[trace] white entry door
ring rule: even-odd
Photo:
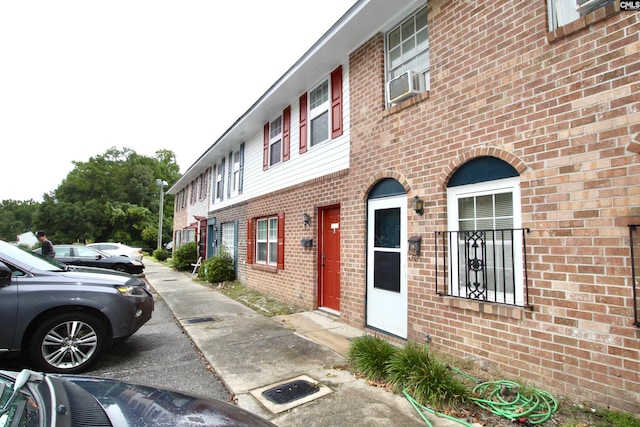
[[[408,302],[407,281],[407,202],[406,195],[375,199],[368,200],[367,261],[367,325],[402,338],[407,338],[407,306]]]

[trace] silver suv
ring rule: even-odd
[[[41,370],[58,373],[78,373],[87,369],[113,341],[129,337],[151,318],[154,305],[153,298],[142,279],[130,275],[109,270],[69,266],[37,255],[0,240],[0,326],[0,357],[21,355],[29,359],[31,363]]]

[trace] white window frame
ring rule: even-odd
[[[331,118],[331,85],[330,78],[329,76],[316,85],[308,93],[308,123],[309,147],[313,147],[331,139],[331,131],[332,127]],[[326,116],[326,136],[324,139],[314,140],[314,125],[319,124],[322,116]],[[326,90],[322,89],[326,86]]]
[[[195,243],[196,241],[195,236],[195,231],[197,231],[193,228],[184,228],[176,232],[176,236],[178,236],[177,242],[179,243],[175,249],[174,247],[174,251],[178,247],[187,243],[193,242]]]
[[[459,231],[459,215],[458,200],[467,198],[511,192],[513,204],[513,229],[518,229],[522,226],[520,181],[519,177],[510,178],[452,187],[447,189],[448,230],[453,231]],[[521,233],[514,231],[513,238],[513,262],[515,299],[515,304],[520,306],[524,305],[524,286],[522,240],[523,238]],[[465,296],[459,294],[460,290],[458,284],[460,280],[459,274],[458,249],[452,245],[449,250],[449,270],[451,274],[451,295],[458,296]],[[489,295],[489,301],[498,301],[493,295]],[[511,292],[509,300],[514,301],[513,295]]]
[[[232,196],[237,196],[239,193],[239,187],[240,165],[240,150],[236,150],[233,154],[232,174],[231,193]]]
[[[269,166],[272,166],[281,163],[283,158],[283,119],[282,114],[269,123]],[[279,146],[279,152],[277,156],[275,156],[273,151],[275,146]]]
[[[236,222],[227,222],[221,224],[221,244],[225,250],[231,257],[235,259],[235,232]]]
[[[398,77],[405,72],[412,71],[418,75],[417,89],[421,91],[430,90],[430,68],[429,43],[427,17],[427,6],[424,6],[406,18],[400,23],[389,30],[385,37],[386,76],[388,82]],[[413,26],[411,32],[404,30]],[[397,42],[392,40],[397,38]]]
[[[576,0],[547,0],[549,27],[550,31],[563,26],[580,18],[580,14],[577,5]]]
[[[224,177],[222,173],[221,163],[217,165],[216,169],[214,189],[213,190],[215,194],[214,201],[219,202],[223,200],[223,195],[224,191],[223,187],[224,183]]]
[[[553,31],[557,28],[564,26],[597,9],[609,3],[613,3],[615,0],[547,0],[548,23],[549,31]]]
[[[255,260],[256,264],[260,264],[272,266],[277,266],[278,227],[278,217],[275,216],[256,219],[256,229]],[[264,253],[260,253],[262,249]]]

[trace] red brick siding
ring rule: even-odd
[[[549,43],[548,39],[545,2],[484,1],[472,2],[429,1],[431,91],[385,110],[383,35],[376,35],[350,56],[351,126],[352,143],[349,185],[342,203],[342,318],[354,326],[364,326],[366,193],[382,176],[396,177],[407,189],[408,203],[415,193],[425,200],[425,216],[409,213],[409,235],[423,235],[423,255],[416,261],[409,259],[409,340],[423,341],[426,332],[434,338],[433,346],[461,357],[481,359],[511,377],[538,384],[548,391],[640,413],[639,392],[640,329],[633,326],[632,295],[627,223],[640,223],[640,172],[638,150],[630,152],[640,131],[640,33],[637,13],[621,12]],[[527,239],[531,310],[449,299],[435,295],[433,231],[446,229],[446,185],[451,175],[466,161],[481,155],[492,155],[509,162],[521,175],[523,226],[532,229]]]
[[[317,308],[317,250],[318,246],[317,207],[340,205],[345,196],[344,189],[349,187],[347,171],[343,171],[325,176],[284,190],[268,194],[250,201],[247,219],[276,215],[284,211],[285,237],[284,269],[256,264],[246,266],[246,286],[255,289],[284,301],[309,310]],[[313,248],[302,247],[300,241],[304,238],[313,238]],[[306,211],[312,218],[311,225],[305,227],[302,217]],[[246,234],[246,220],[244,226]]]

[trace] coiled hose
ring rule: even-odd
[[[482,382],[464,373],[456,368],[452,368],[461,375],[474,381],[477,385],[473,388],[472,395],[469,399],[482,408],[512,421],[527,425],[538,425],[548,421],[558,408],[558,402],[551,394],[543,390],[527,388],[526,396],[519,392],[519,384],[506,380],[499,380]],[[464,420],[446,415],[420,404],[403,389],[405,396],[420,415],[429,427],[433,427],[432,423],[425,417],[423,411],[427,411],[441,417],[447,418],[469,427],[474,427]]]

